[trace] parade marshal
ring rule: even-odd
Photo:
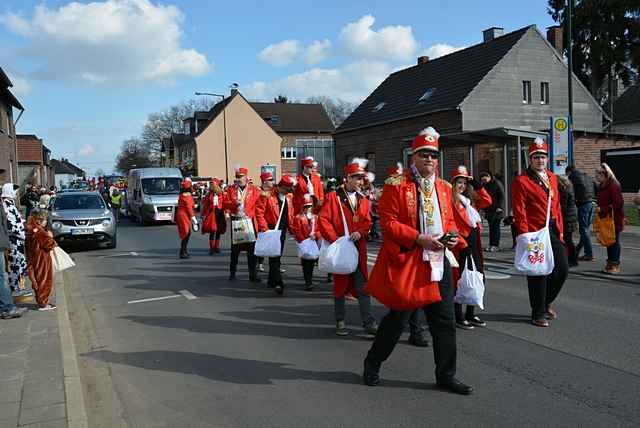
[[[404,175],[392,176],[386,181],[378,207],[383,238],[383,244],[365,290],[390,309],[389,313],[382,319],[374,342],[365,359],[363,376],[365,384],[373,386],[380,382],[379,371],[382,363],[390,356],[414,310],[420,308],[424,310],[433,341],[436,380],[439,387],[454,393],[469,395],[474,389],[456,380],[456,334],[453,309],[453,289],[451,268],[445,250],[455,248],[459,243],[453,214],[451,185],[437,177],[439,134],[430,127],[421,132],[412,143],[412,166]]]

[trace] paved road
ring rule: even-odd
[[[91,426],[244,427],[339,427],[510,426],[634,426],[640,418],[640,283],[615,283],[605,279],[572,275],[556,307],[560,316],[548,330],[528,325],[528,300],[523,278],[514,276],[505,265],[497,263],[491,268],[498,278],[489,282],[486,296],[488,328],[467,332],[458,330],[459,378],[475,386],[478,392],[470,397],[456,396],[434,389],[432,350],[411,347],[404,338],[383,368],[383,384],[371,389],[360,382],[362,360],[371,342],[360,334],[357,306],[350,302],[348,316],[353,334],[345,338],[335,337],[331,294],[327,283],[310,293],[302,290],[301,271],[295,257],[285,257],[287,295],[280,299],[262,285],[250,284],[242,267],[237,284],[227,282],[228,250],[213,258],[207,254],[205,238],[198,236],[192,241],[192,258],[183,262],[177,258],[177,238],[174,225],[143,227],[125,223],[121,226],[118,250],[98,250],[73,253],[78,265],[67,285]],[[126,302],[174,295],[180,297],[136,303]],[[198,298],[190,300],[179,292],[186,290]],[[375,307],[378,318],[385,313],[383,306]]]

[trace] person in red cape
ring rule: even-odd
[[[269,194],[273,192],[275,186],[274,181],[273,173],[267,170],[260,175],[261,183],[260,189],[262,190],[261,194]],[[261,272],[265,272],[264,263],[264,257],[257,257],[257,270]]]
[[[225,211],[229,212],[232,221],[235,219],[248,218],[252,220],[254,231],[257,230],[255,219],[255,209],[257,200],[260,195],[260,189],[249,183],[248,176],[248,169],[243,167],[237,167],[235,170],[235,183],[227,187],[223,201],[223,207]],[[255,247],[255,242],[238,244],[233,244],[233,229],[232,232],[232,239],[230,263],[230,272],[229,281],[235,281],[238,261],[240,252],[247,251],[247,261],[249,272],[249,281],[260,283],[261,281],[257,273],[257,259],[254,253]]]
[[[194,221],[195,223],[194,208],[194,203],[192,195],[192,182],[188,179],[184,179],[181,184],[181,191],[178,199],[178,203],[175,214],[175,219],[181,244],[179,255],[180,259],[186,259],[190,257],[187,247],[191,233],[191,226]]]
[[[481,184],[471,176],[465,165],[457,166],[451,178],[453,194],[453,210],[454,218],[458,232],[463,239],[453,251],[460,268],[453,268],[453,283],[457,286],[460,276],[465,269],[469,268],[470,258],[472,258],[477,271],[484,273],[484,263],[480,238],[482,219],[478,210],[488,208],[492,203],[491,197]],[[467,305],[466,311],[463,316],[463,305],[455,302],[454,307],[457,328],[472,330],[476,327],[483,327],[487,324],[475,314],[475,306]]]
[[[390,177],[386,181],[378,206],[383,238],[383,243],[365,290],[390,309],[381,322],[373,344],[364,361],[363,381],[366,385],[373,386],[380,382],[379,372],[382,364],[390,356],[414,310],[420,308],[424,310],[433,342],[436,381],[439,387],[454,393],[468,395],[474,390],[456,379],[456,333],[453,310],[453,298],[454,292],[451,269],[446,250],[454,248],[459,242],[453,214],[451,185],[437,177],[439,134],[430,127],[421,132],[412,142],[412,164],[410,169],[401,176]]]
[[[313,213],[313,200],[311,196],[307,194],[303,204],[303,211],[294,217],[293,222],[293,228],[296,241],[300,243],[307,239],[311,239],[317,243],[320,238],[320,234],[318,224],[318,216]],[[313,278],[313,273],[316,261],[315,259],[308,259],[300,258],[306,290],[310,291],[314,289]]]
[[[346,309],[345,295],[354,295],[358,300],[362,324],[367,335],[374,335],[377,330],[377,323],[371,311],[371,297],[363,290],[368,277],[367,258],[367,243],[366,239],[372,224],[369,212],[369,202],[360,192],[365,180],[367,159],[355,159],[346,166],[345,171],[346,182],[333,192],[327,194],[323,205],[320,211],[318,221],[321,235],[328,243],[332,243],[345,233],[341,208],[344,214],[351,239],[357,247],[359,254],[359,262],[357,270],[352,274],[347,275],[333,274],[334,290],[334,304],[336,320],[336,334],[342,336],[349,334],[345,323]]]
[[[223,205],[224,194],[221,188],[219,179],[213,178],[210,184],[210,188],[202,202],[202,234],[209,234],[209,255],[220,253],[220,236],[226,232],[226,220],[224,216]]]
[[[294,185],[293,179],[288,175],[283,175],[275,188],[271,191],[263,191],[258,199],[255,210],[255,216],[259,233],[275,229],[277,225],[281,233],[280,237],[281,251],[281,255],[284,250],[287,230],[292,231],[293,221],[293,208],[291,192]],[[281,256],[277,257],[269,257],[268,287],[273,288],[278,295],[283,295],[284,291],[284,283],[282,278],[281,265]]]
[[[301,163],[302,168],[302,172],[297,175],[296,179],[296,183],[293,194],[293,199],[295,214],[299,214],[303,210],[304,204],[304,198],[307,193],[313,198],[314,204],[314,211],[318,213],[324,202],[324,190],[320,176],[315,172],[315,168],[317,168],[317,162],[314,161],[313,157],[308,156],[303,159]]]
[[[554,268],[551,274],[546,276],[527,276],[532,324],[539,327],[549,327],[549,320],[556,319],[557,313],[549,306],[557,297],[568,275],[568,262],[566,249],[563,242],[563,223],[557,177],[547,168],[548,162],[548,145],[539,137],[528,147],[530,164],[528,169],[514,179],[512,185],[512,203],[515,228],[517,235],[529,232],[534,232],[544,228],[546,223],[548,199],[551,195],[551,208],[549,228],[554,261]]]

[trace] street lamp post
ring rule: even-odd
[[[566,20],[567,30],[567,48],[568,70],[568,114],[569,130],[568,153],[568,164],[573,165],[573,109],[572,76],[572,65],[573,61],[572,56],[572,24],[573,4],[574,0],[567,0],[567,16]]]
[[[226,121],[226,106],[223,106],[222,110],[223,114],[223,124],[224,140],[225,162],[225,182],[228,186],[229,182],[228,165],[227,142]],[[226,96],[219,94],[200,92],[195,92],[195,96],[205,95],[212,96],[221,97],[221,102],[224,102]]]

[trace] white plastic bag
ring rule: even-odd
[[[356,271],[358,266],[359,256],[358,250],[353,242],[349,238],[349,232],[345,216],[343,210],[341,202],[338,201],[343,221],[345,235],[340,237],[337,240],[330,244],[323,239],[321,246],[319,258],[319,269],[325,272],[337,274],[350,274]]]
[[[232,229],[232,244],[237,244],[250,243],[255,242],[256,239],[252,220],[247,217],[233,219],[231,223]]]
[[[554,268],[554,258],[551,243],[549,226],[551,199],[549,195],[546,223],[544,228],[534,232],[525,233],[517,236],[516,241],[516,247],[514,264],[517,271],[528,276],[545,276],[550,274]]]
[[[484,275],[477,270],[472,256],[470,256],[471,262],[471,268],[467,266],[463,271],[458,282],[456,294],[453,301],[456,303],[471,305],[479,307],[482,310],[484,310],[483,300],[485,288],[484,283]]]
[[[277,222],[274,230],[268,230],[264,232],[259,232],[258,235],[255,246],[255,256],[260,257],[281,257],[281,231],[279,227],[285,204],[287,203],[286,197],[283,202]]]
[[[50,252],[53,264],[53,268],[54,272],[61,272],[65,270],[75,266],[74,262],[71,258],[64,250],[57,246]]]
[[[317,242],[310,238],[308,238],[297,244],[298,250],[298,257],[307,260],[315,260],[319,258],[320,252]]]

